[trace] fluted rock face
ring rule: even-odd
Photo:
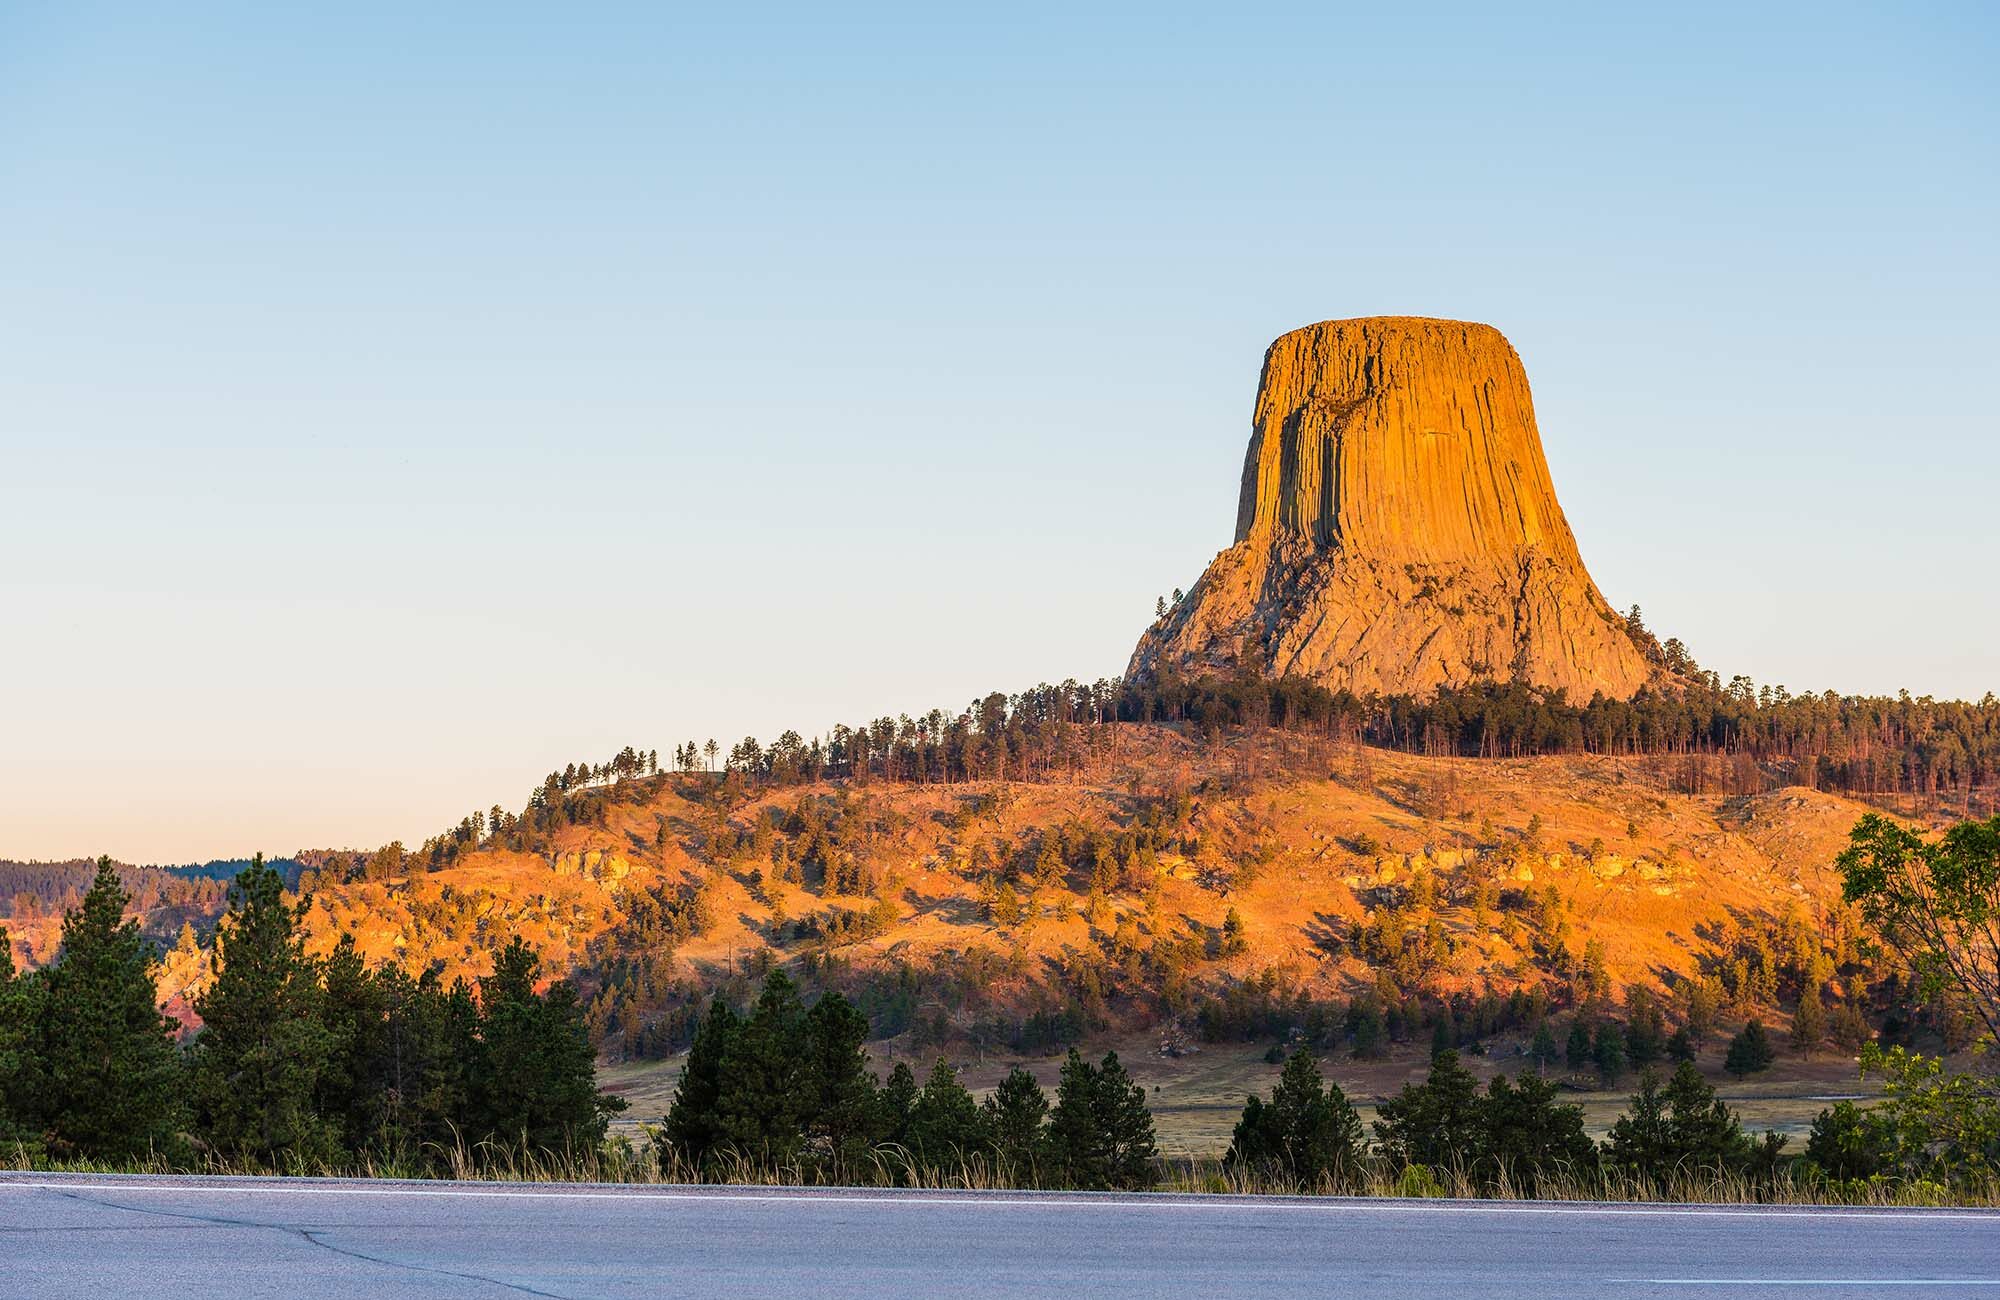
[[[1217,557],[1184,600],[1142,637],[1127,674],[1136,678],[1248,670],[1267,676],[1297,675],[1356,692],[1421,693],[1478,679],[1517,680],[1565,690],[1572,700],[1631,696],[1649,677],[1649,667],[1588,575],[1549,479],[1521,360],[1498,330],[1474,323],[1393,317],[1326,322],[1282,335],[1266,353],[1243,476],[1234,545]]]

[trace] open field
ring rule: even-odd
[[[1168,1058],[1157,1053],[1157,1040],[1132,1038],[1103,1045],[1115,1047],[1135,1080],[1147,1088],[1163,1155],[1218,1158],[1226,1149],[1247,1093],[1254,1091],[1268,1097],[1282,1067],[1265,1062],[1264,1044],[1228,1043],[1209,1045],[1190,1055]],[[1771,1070],[1740,1082],[1720,1072],[1720,1046],[1712,1043],[1699,1062],[1750,1132],[1772,1129],[1793,1136],[1792,1152],[1799,1150],[1815,1115],[1838,1099],[1872,1100],[1880,1096],[1880,1079],[1859,1080],[1855,1061],[1825,1054],[1808,1061],[1782,1057]],[[628,1101],[629,1109],[614,1121],[614,1130],[639,1141],[644,1125],[657,1123],[671,1102],[683,1058],[665,1062],[600,1066],[600,1084]],[[1375,1104],[1426,1075],[1427,1055],[1405,1047],[1378,1061],[1322,1058],[1326,1077],[1342,1086],[1366,1122],[1374,1118]],[[1637,1078],[1633,1071],[1611,1089],[1600,1088],[1594,1075],[1576,1075],[1579,1086],[1564,1099],[1582,1106],[1587,1130],[1600,1139],[1627,1106]],[[1062,1058],[995,1058],[960,1062],[962,1079],[976,1094],[992,1088],[1015,1064],[1027,1067],[1052,1094]],[[1461,1055],[1465,1064],[1482,1078],[1522,1068],[1512,1040],[1498,1040],[1494,1056]],[[877,1068],[885,1074],[898,1059],[908,1059],[920,1080],[931,1059],[877,1053]]]

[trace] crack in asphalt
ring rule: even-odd
[[[401,1270],[481,1283],[517,1293],[553,1300],[573,1300],[566,1296],[498,1278],[434,1266],[374,1256],[322,1240],[321,1235],[335,1230],[330,1228],[311,1229],[280,1224],[120,1204],[65,1190],[47,1189],[62,1197],[100,1208],[115,1209],[132,1213],[225,1227],[273,1231],[298,1238],[315,1247],[343,1257]],[[84,1229],[105,1232],[115,1229]]]

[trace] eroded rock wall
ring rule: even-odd
[[[1482,324],[1388,316],[1328,322],[1289,332],[1267,350],[1241,485],[1235,543],[1215,560],[1183,601],[1143,636],[1127,672],[1138,677],[1213,671],[1305,676],[1335,688],[1416,694],[1477,679],[1522,680],[1585,700],[1597,692],[1627,698],[1650,678],[1650,668],[1589,576],[1552,487],[1520,358],[1500,332]]]

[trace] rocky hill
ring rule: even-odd
[[[1266,677],[1296,676],[1355,693],[1424,694],[1443,684],[1514,680],[1565,691],[1572,700],[1629,697],[1653,675],[1649,664],[1587,572],[1550,481],[1521,360],[1500,332],[1483,324],[1384,316],[1325,322],[1280,336],[1266,352],[1242,479],[1234,544],[1215,559],[1189,593],[1140,639],[1127,674],[1133,680],[1247,671]]]
[[[740,989],[772,962],[851,992],[883,1033],[1018,1047],[1066,1031],[1196,1033],[1207,1017],[1273,1015],[1270,1000],[1429,999],[1522,993],[1558,1007],[1637,984],[1665,993],[1705,976],[1741,1007],[1778,1007],[1809,973],[1842,981],[1862,972],[1830,862],[1863,805],[1795,787],[1749,796],[1675,794],[1683,761],[1575,756],[1504,761],[1432,758],[1261,731],[1201,740],[1176,728],[1106,725],[1062,778],[1033,781],[814,781],[787,785],[698,772],[636,777],[572,794],[560,828],[474,845],[443,869],[372,880],[317,880],[308,922],[315,952],[352,933],[366,956],[452,977],[484,974],[495,951],[517,933],[586,987],[608,1053],[649,1056],[683,1045],[693,1007],[712,989]]]

